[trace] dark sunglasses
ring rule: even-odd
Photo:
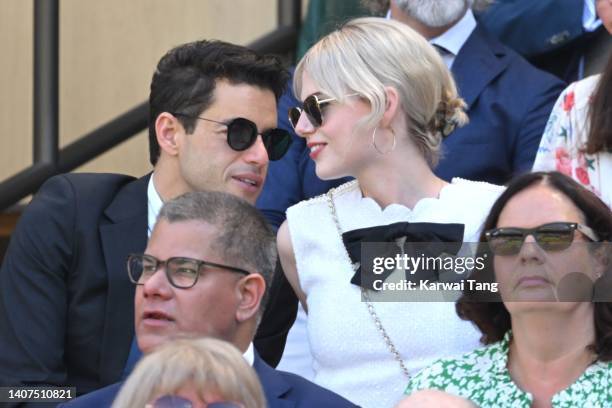
[[[497,255],[515,255],[519,253],[526,237],[532,235],[539,246],[546,251],[560,251],[568,248],[573,241],[576,229],[591,240],[597,242],[599,241],[596,233],[589,227],[578,223],[560,222],[543,224],[533,229],[509,227],[491,229],[485,233],[486,238],[493,253]]]
[[[307,97],[302,104],[303,108],[295,107],[290,108],[288,112],[289,121],[295,129],[303,111],[306,114],[308,119],[314,127],[318,127],[322,126],[322,108],[331,102],[337,100],[334,98],[319,99],[318,95],[314,94]]]
[[[307,97],[302,104],[303,108],[297,107],[293,107],[288,110],[288,118],[294,129],[295,129],[302,113],[305,113],[309,121],[313,127],[317,128],[322,126],[323,119],[322,114],[322,109],[328,104],[336,100],[336,98],[331,98],[319,99],[320,95],[314,94]],[[348,97],[358,95],[358,92],[346,95]]]
[[[223,122],[202,117],[189,115],[182,113],[171,113],[175,116],[180,116],[193,118],[220,124],[227,126],[227,143],[234,151],[243,151],[251,147],[255,142],[259,134],[255,123],[247,119],[239,117],[227,122]],[[275,161],[281,159],[290,147],[292,140],[290,133],[284,129],[274,128],[265,131],[261,133],[262,139],[270,161]]]
[[[179,396],[171,395],[165,395],[158,398],[151,403],[146,405],[145,408],[192,408],[194,404],[188,399]],[[241,406],[233,402],[214,402],[206,404],[208,408],[240,408]]]

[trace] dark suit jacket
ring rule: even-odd
[[[0,274],[0,384],[7,385],[47,384],[77,387],[79,395],[120,380],[134,332],[133,310],[134,286],[128,279],[125,263],[128,253],[145,251],[147,236],[147,177],[137,180],[129,176],[106,174],[70,174],[52,177],[41,188],[22,215],[12,237]]]
[[[547,120],[556,99],[564,87],[563,83],[551,75],[535,69],[516,53],[483,31],[477,26],[455,58],[452,69],[460,94],[468,105],[469,124],[454,131],[443,142],[443,156],[435,172],[444,179],[449,180],[454,177],[485,181],[497,184],[504,184],[515,174],[530,170]],[[294,141],[288,153],[281,160],[270,163],[268,175],[263,191],[258,200],[257,206],[274,226],[278,227],[284,221],[286,209],[295,203],[323,193],[347,180],[323,181],[317,178],[304,139],[294,135]],[[287,117],[287,108],[300,104],[291,93],[287,92],[279,102],[279,126],[291,130]]]
[[[568,82],[573,82],[579,79],[581,59],[590,47],[596,33],[585,32],[582,20],[583,16],[584,0],[497,0],[477,16],[479,23],[489,32],[505,44],[525,57],[534,65],[563,79]]]
[[[148,221],[147,198],[149,175],[137,180],[130,176],[107,174],[67,174],[51,178],[43,185],[23,214],[13,235],[0,272],[0,386],[39,385],[45,384],[76,387],[79,395],[119,381],[122,377],[134,332],[134,285],[129,281],[126,270],[126,261],[128,253],[143,252],[146,246]],[[276,334],[274,313],[269,311],[261,325],[266,355],[277,362],[284,346],[284,337]],[[287,327],[278,329],[286,335]]]
[[[584,0],[540,0],[536,2],[532,0],[497,0],[477,16],[479,23],[490,33],[523,56],[528,57],[547,53],[566,45],[585,34],[582,21],[584,4]]]
[[[443,157],[435,171],[437,175],[446,180],[456,177],[490,182],[496,184],[504,184],[517,174],[530,171],[547,121],[555,101],[565,84],[553,76],[531,66],[520,56],[477,27],[460,50],[452,66],[452,70],[461,96],[468,105],[469,124],[451,133],[443,142]]]
[[[355,405],[336,394],[296,375],[276,370],[268,365],[255,353],[254,367],[262,386],[269,408],[286,408],[297,407],[309,408],[313,407],[322,408],[332,408],[355,407]],[[61,406],[67,408],[92,407],[101,408],[110,407],[114,399],[119,392],[123,382],[109,386],[71,401]]]

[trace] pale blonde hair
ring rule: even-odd
[[[301,95],[302,77],[305,71],[325,94],[343,102],[347,96],[356,93],[371,104],[371,113],[358,124],[373,129],[382,118],[386,107],[386,96],[385,87],[393,87],[399,94],[401,107],[407,120],[408,133],[431,167],[437,165],[442,138],[450,133],[454,128],[468,122],[464,112],[465,104],[458,96],[456,86],[451,74],[435,49],[419,34],[403,23],[376,17],[367,17],[352,20],[323,38],[309,49],[296,68],[294,79],[295,95]]]
[[[112,406],[114,408],[125,408],[142,407],[161,395],[174,395],[180,388],[190,385],[201,391],[207,390],[217,393],[228,401],[239,403],[245,408],[266,408],[264,395],[256,373],[248,364],[240,352],[231,343],[211,338],[201,338],[199,339],[181,339],[173,340],[145,356],[137,365],[121,389]]]

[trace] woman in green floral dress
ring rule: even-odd
[[[473,273],[471,278],[483,282],[498,282],[499,292],[485,295],[481,292],[465,291],[457,304],[457,312],[463,319],[472,321],[481,331],[484,347],[455,359],[440,360],[410,379],[406,392],[411,395],[419,390],[435,389],[468,399],[482,407],[612,407],[612,302],[612,290],[599,291],[600,284],[610,279],[612,226],[612,215],[609,208],[593,194],[568,177],[556,172],[548,173],[539,172],[525,175],[513,181],[493,206],[483,229],[480,251],[488,251],[487,267]],[[403,402],[409,407],[410,397]]]

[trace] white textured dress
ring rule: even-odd
[[[319,196],[292,206],[287,211],[287,219],[295,256],[300,285],[307,298],[308,309],[307,330],[309,343],[313,357],[314,381],[365,408],[391,407],[401,399],[408,381],[387,346],[361,298],[360,288],[350,283],[354,272],[345,252],[342,240],[333,219],[326,196]],[[413,209],[395,203],[383,209],[372,199],[363,197],[357,181],[347,183],[335,189],[334,200],[342,232],[403,221],[414,222],[465,223],[464,242],[477,242],[481,226],[495,200],[503,190],[503,187],[453,178],[453,182],[442,189],[438,198],[427,198],[419,201]],[[453,302],[378,302],[373,304],[381,322],[412,375],[440,358],[462,354],[478,347],[479,332],[469,323],[458,319]]]

